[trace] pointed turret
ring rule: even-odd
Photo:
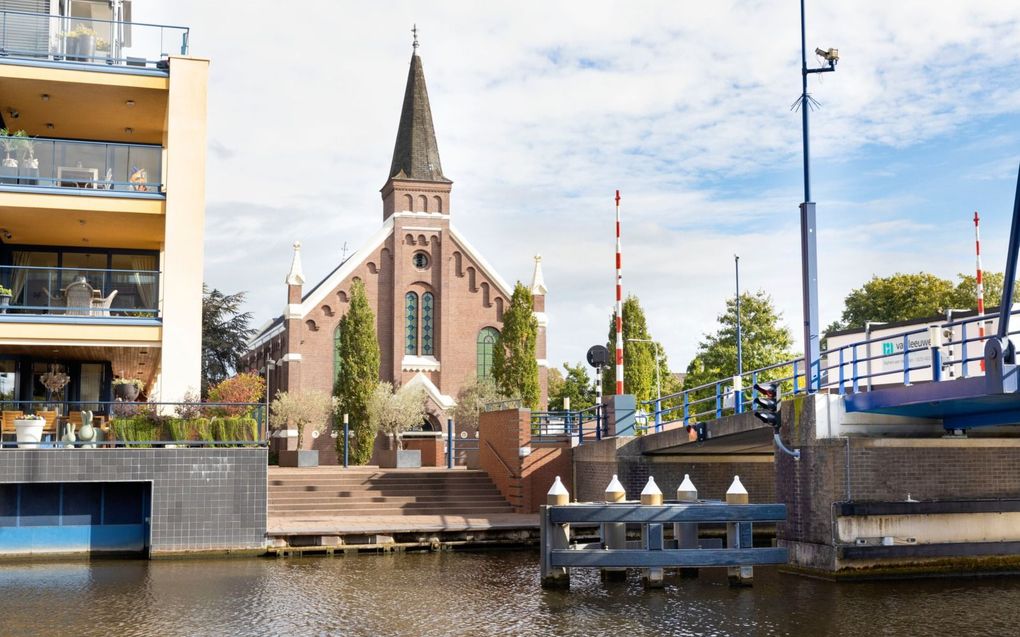
[[[384,219],[396,212],[448,213],[450,193],[452,182],[443,175],[421,58],[417,53],[417,41],[416,37],[410,64],[396,140],[387,183],[381,190],[384,203]]]
[[[291,268],[286,280],[288,287],[288,303],[293,304],[300,303],[302,296],[302,287],[305,281],[302,266],[300,254],[301,245],[299,241],[293,242],[293,254]]]

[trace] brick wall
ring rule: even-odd
[[[262,448],[216,449],[197,449],[124,449],[28,450],[6,449],[0,452],[0,483],[62,482],[67,483],[129,481],[152,483],[151,519],[151,553],[220,550],[261,549],[265,546],[267,507],[267,450]]]

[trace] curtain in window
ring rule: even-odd
[[[427,292],[422,295],[422,356],[430,356],[434,355],[433,340],[433,312],[434,298],[432,293]]]
[[[158,275],[153,271],[157,270],[157,257],[153,255],[131,255],[131,266],[134,271],[132,278],[136,288],[139,299],[143,307],[137,309],[156,310],[155,299]],[[146,317],[155,318],[156,314],[147,314]]]
[[[418,355],[418,295],[413,292],[408,292],[405,296],[405,329],[406,333],[405,342],[405,354],[410,355]]]
[[[24,289],[28,278],[29,270],[21,269],[15,269],[12,279],[11,286],[13,296],[12,303],[16,305],[32,305],[26,300],[19,301],[20,295]],[[32,254],[31,252],[17,251],[13,253],[13,265],[21,268],[30,265]]]

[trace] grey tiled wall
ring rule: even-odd
[[[196,449],[98,449],[34,450],[0,449],[0,483],[141,481],[152,483],[151,548],[152,553],[182,551],[256,549],[265,547],[267,507],[267,450],[263,448]]]

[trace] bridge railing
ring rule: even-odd
[[[843,394],[873,390],[875,384],[908,386],[920,382],[942,382],[984,374],[984,341],[993,335],[998,314],[984,314],[912,328],[894,334],[874,335],[867,339],[831,347],[821,352],[817,383],[819,391]],[[782,383],[784,394],[804,394],[808,385],[803,358],[796,358],[724,378],[657,398],[640,402],[639,407],[650,421],[645,430],[662,431],[665,426],[678,423],[690,428],[706,421],[749,410],[757,393],[753,388],[757,382],[774,381]],[[1020,328],[1009,332],[1009,336],[1020,335]],[[876,346],[883,347],[880,353],[873,352]],[[1011,317],[1020,314],[1020,310],[1013,310]],[[973,369],[975,363],[982,363],[978,369]],[[982,323],[987,329],[981,333]]]

